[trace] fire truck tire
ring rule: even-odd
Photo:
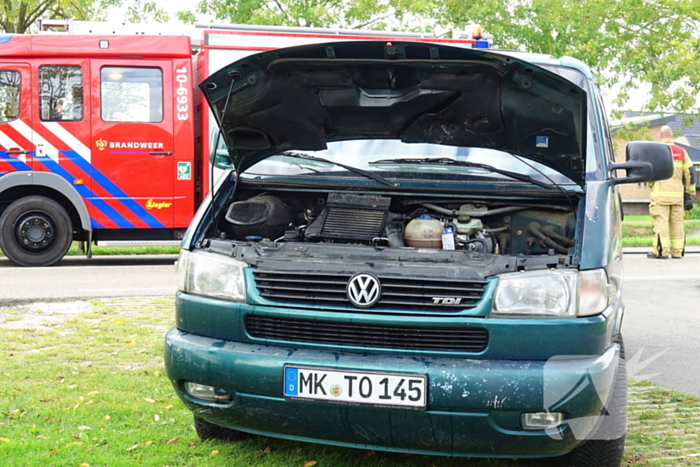
[[[8,258],[15,263],[22,266],[49,266],[59,261],[67,253],[72,241],[72,224],[69,216],[65,209],[57,202],[49,198],[41,196],[28,196],[15,201],[7,207],[0,217],[0,247]]]

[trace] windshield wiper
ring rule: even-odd
[[[399,184],[391,181],[375,173],[326,159],[302,153],[293,152],[284,152],[277,154],[279,155],[313,161],[328,163],[345,169],[352,172],[374,180],[388,186],[399,186]]]
[[[391,163],[404,164],[415,164],[436,165],[455,166],[481,168],[492,172],[507,176],[516,180],[526,182],[548,189],[558,189],[557,187],[540,181],[530,176],[502,169],[486,164],[457,160],[443,157],[441,158],[407,158],[385,159],[369,162],[369,164],[387,164]]]

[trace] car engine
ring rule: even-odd
[[[216,238],[244,242],[305,243],[363,245],[385,248],[398,248],[470,251],[498,255],[566,255],[574,243],[576,217],[570,205],[538,200],[515,201],[441,198],[427,198],[337,192],[328,194],[299,193],[266,191],[257,193],[245,193],[242,200],[232,202],[226,211],[225,218],[219,220]]]

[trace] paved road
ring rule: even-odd
[[[176,290],[176,281],[174,265],[178,255],[142,256],[126,256],[94,257],[89,260],[84,257],[66,257],[56,265],[48,268],[29,268],[15,267],[7,258],[0,258],[0,306],[20,302],[60,300],[100,297],[160,296],[174,294]]]
[[[623,329],[631,372],[640,376],[657,374],[650,379],[659,385],[700,395],[700,254],[689,254],[682,260],[650,260],[640,254],[626,254],[624,287],[626,312]],[[5,258],[0,258],[0,306],[16,302],[66,300],[89,297],[157,296],[175,294],[174,255],[162,256],[140,256],[95,258],[88,260],[83,257],[67,257],[56,266],[49,268],[14,268]],[[640,364],[634,361],[635,354],[641,357]],[[642,368],[643,362],[654,358],[647,366]]]
[[[688,254],[683,260],[651,260],[642,255],[630,254],[624,256],[625,272],[623,287],[626,309],[623,327],[628,361],[635,367],[634,356],[642,349],[640,367],[648,359],[657,358],[637,372],[638,376],[658,374],[649,378],[658,385],[700,395],[700,254]]]

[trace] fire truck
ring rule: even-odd
[[[9,259],[21,266],[49,266],[61,260],[73,241],[84,242],[89,258],[92,245],[101,242],[128,241],[134,242],[175,241],[181,239],[198,206],[212,189],[211,155],[225,148],[212,114],[200,94],[197,83],[231,62],[261,51],[294,45],[359,40],[436,42],[470,48],[489,48],[489,40],[481,37],[442,39],[414,33],[267,27],[235,25],[198,27],[194,40],[189,34],[159,35],[131,30],[127,33],[100,23],[70,22],[63,33],[24,35],[0,35],[0,248]]]

